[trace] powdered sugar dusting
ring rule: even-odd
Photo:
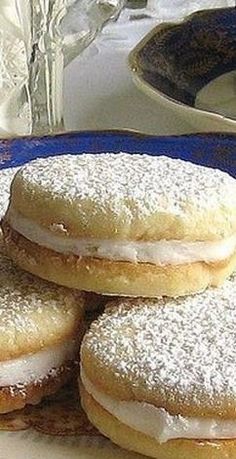
[[[7,209],[9,200],[10,192],[10,187],[12,180],[16,173],[19,169],[19,167],[13,167],[15,168],[5,169],[0,171],[0,220],[4,215]]]
[[[121,378],[126,378],[133,387],[145,387],[147,391],[158,389],[164,397],[175,393],[186,403],[198,405],[203,399],[208,405],[215,404],[215,397],[236,397],[236,373],[235,368],[236,354],[236,274],[219,289],[210,289],[198,295],[176,299],[140,300],[121,299],[112,307],[108,308],[98,320],[92,324],[90,330],[85,337],[83,347],[87,348],[105,366],[111,370],[113,374],[119,374]]]
[[[18,339],[21,335],[25,335],[25,340],[29,342],[29,346],[32,339],[32,334],[36,334],[40,337],[40,320],[43,319],[44,326],[48,327],[49,339],[50,341],[50,329],[52,329],[52,333],[63,331],[64,326],[63,321],[68,325],[68,320],[72,325],[72,331],[79,316],[79,306],[81,302],[79,295],[65,288],[57,286],[48,282],[44,281],[16,268],[8,258],[0,253],[0,343],[5,343],[10,349],[13,344],[17,346]]]
[[[55,198],[63,198],[69,202],[74,201],[81,203],[89,199],[93,204],[93,212],[104,210],[120,216],[126,221],[147,216],[157,212],[171,212],[175,214],[182,214],[189,204],[197,209],[202,208],[212,209],[212,207],[218,208],[222,205],[231,208],[236,204],[236,180],[225,173],[218,170],[195,165],[191,163],[162,156],[153,157],[148,155],[131,155],[123,153],[117,154],[106,153],[95,155],[87,154],[75,156],[67,155],[36,160],[26,165],[20,173],[26,185],[39,186],[46,190]]]

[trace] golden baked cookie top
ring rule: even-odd
[[[86,375],[99,390],[119,400],[139,400],[164,408],[171,414],[181,414],[185,416],[202,416],[236,418],[236,274],[220,288],[208,290],[200,294],[177,299],[164,298],[155,300],[147,299],[122,299],[111,302],[103,315],[94,322],[85,337],[82,346],[82,367]]]
[[[16,358],[22,355],[37,352],[45,348],[59,344],[67,339],[76,337],[83,317],[83,312],[85,299],[83,294],[61,287],[55,285],[37,278],[15,267],[7,257],[0,253],[0,361]]]
[[[99,154],[68,155],[35,160],[23,167],[14,180],[12,189],[11,206],[22,215],[59,234],[63,237],[67,236],[149,241],[164,239],[207,240],[217,240],[231,236],[236,230],[236,180],[220,170],[200,166],[184,161],[163,156],[154,156],[122,153],[118,154],[105,153]]]

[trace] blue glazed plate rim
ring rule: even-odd
[[[207,116],[218,120],[227,121],[233,128],[236,124],[236,120],[227,116],[221,114],[210,110],[203,109],[193,106],[193,107],[172,97],[168,95],[162,91],[156,88],[145,80],[141,66],[139,66],[139,53],[143,50],[146,45],[159,31],[173,27],[179,25],[181,26],[191,21],[194,17],[204,13],[205,14],[210,13],[217,10],[218,12],[232,9],[233,7],[227,7],[221,8],[202,9],[184,17],[181,21],[175,22],[165,22],[160,24],[156,26],[144,36],[140,42],[132,49],[128,56],[128,66],[133,75],[133,79],[138,88],[141,88],[142,91],[145,91],[144,87],[151,93],[155,96],[159,97],[165,101],[166,100],[170,102],[171,104],[179,106],[187,110],[190,110],[201,115],[207,115]]]
[[[177,134],[165,134],[161,135],[157,134],[146,133],[135,129],[129,128],[116,129],[116,128],[103,129],[99,129],[71,130],[60,132],[56,134],[30,135],[14,137],[4,138],[0,138],[0,145],[10,143],[16,141],[36,141],[34,142],[40,141],[44,139],[51,139],[69,136],[76,136],[80,137],[92,135],[91,136],[99,135],[97,136],[104,136],[113,134],[116,135],[124,135],[128,137],[131,136],[143,138],[165,139],[172,138],[180,138],[205,137],[219,137],[223,136],[236,137],[235,131],[225,131],[223,130],[219,132],[211,131],[206,132],[198,131],[189,133]]]

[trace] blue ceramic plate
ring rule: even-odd
[[[87,131],[89,132],[68,133],[55,136],[49,136],[33,138],[22,138],[6,140],[0,140],[0,169],[23,165],[27,162],[39,157],[46,157],[55,155],[68,154],[111,152],[146,153],[152,155],[165,155],[174,158],[179,158],[191,161],[195,163],[220,169],[227,172],[236,178],[236,134],[196,134],[180,136],[167,136],[163,137],[151,136],[141,134],[127,131]]]
[[[164,103],[181,116],[186,118],[197,129],[212,131],[236,131],[236,101],[235,97],[236,59],[236,8],[229,8],[215,9],[196,12],[181,22],[175,23],[165,23],[157,26],[141,41],[131,53],[129,59],[130,67],[133,73],[134,80],[141,89],[160,103]]]

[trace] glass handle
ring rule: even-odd
[[[125,0],[77,0],[68,10],[67,14],[62,21],[59,28],[59,32],[63,40],[63,47],[65,59],[65,66],[69,63],[84,49],[91,43],[97,34],[101,31],[105,24],[111,20],[116,20],[126,2]]]

